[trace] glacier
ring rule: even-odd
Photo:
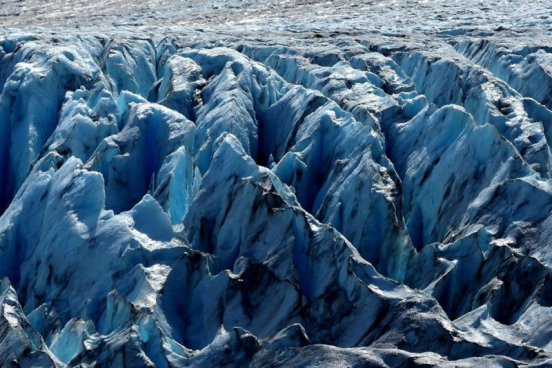
[[[0,231],[0,367],[8,367],[412,367],[552,367],[552,14],[547,1],[466,1],[452,9],[447,2],[299,1],[206,1],[94,2],[0,0]]]

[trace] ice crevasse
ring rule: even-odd
[[[12,34],[0,37],[0,316],[0,365],[30,367],[127,367],[360,365],[379,367],[442,366],[552,366],[552,177],[549,49],[527,49],[523,52],[491,40],[480,44],[470,39],[449,43],[437,41],[426,45],[382,37],[329,39],[313,50],[307,38],[290,45],[230,37],[224,42],[191,37],[165,39],[94,35],[49,36]]]

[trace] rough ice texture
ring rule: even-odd
[[[552,367],[552,14],[546,2],[466,2],[452,10],[446,1],[423,2],[211,1],[90,2],[0,0],[0,165],[0,367],[366,366],[371,367]]]

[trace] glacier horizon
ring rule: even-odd
[[[206,29],[142,28],[134,33],[132,24],[109,30],[97,25],[64,31],[41,24],[31,29],[10,28],[0,32],[0,367],[362,366],[373,367],[552,367],[552,33],[548,27],[532,38],[514,29],[462,29],[434,32],[425,28],[412,38],[386,32],[359,32],[367,27],[315,19],[310,27],[288,30],[292,26],[283,18],[276,18],[274,37],[256,36],[258,25],[232,24],[227,34],[213,25]]]

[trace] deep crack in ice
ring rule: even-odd
[[[320,2],[308,1],[229,2],[209,1],[202,4],[172,1],[130,4],[120,1],[91,3],[0,1],[0,17],[7,28],[0,31],[0,271],[0,366],[81,367],[286,366],[521,366],[546,367],[552,365],[552,35],[548,2],[473,2],[452,11],[445,2],[395,1],[389,4],[368,1]]]

